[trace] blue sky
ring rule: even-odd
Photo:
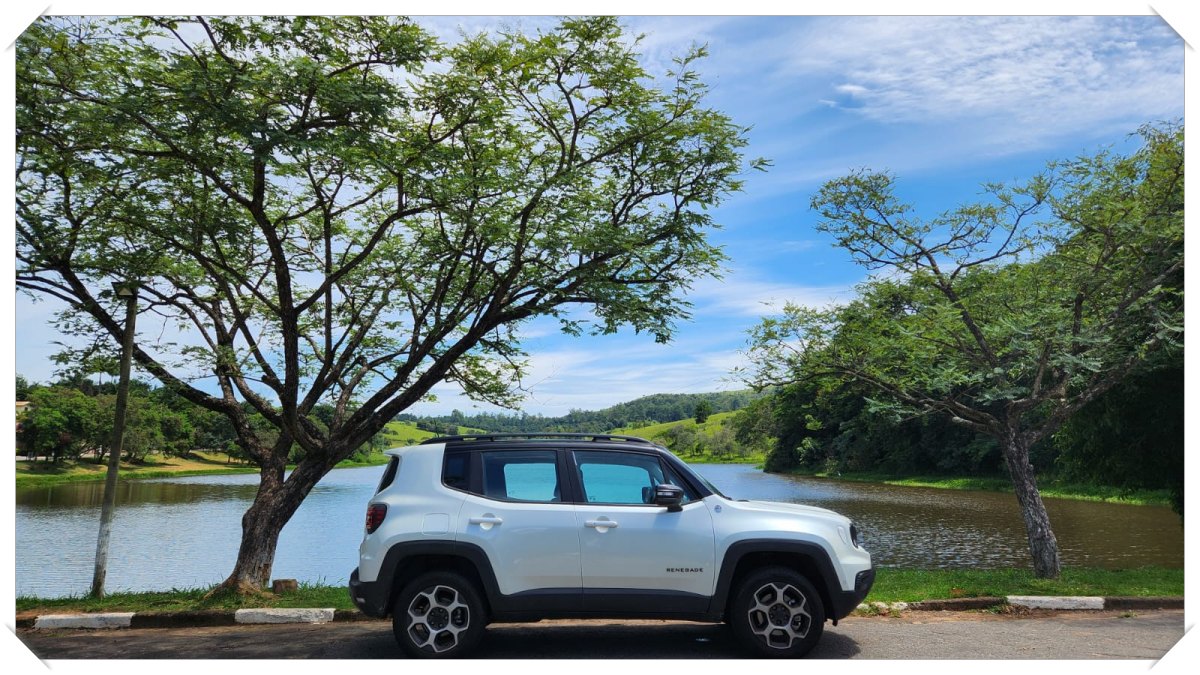
[[[679,326],[673,343],[658,346],[650,336],[631,334],[573,338],[560,334],[554,321],[535,320],[522,331],[531,362],[525,412],[559,416],[573,408],[595,409],[658,392],[702,392],[743,387],[729,372],[741,362],[747,329],[787,301],[816,304],[847,299],[866,273],[815,229],[809,199],[823,182],[861,167],[890,170],[898,175],[900,196],[928,216],[979,196],[981,182],[1026,179],[1052,160],[1126,144],[1128,135],[1145,122],[1182,117],[1184,102],[1184,43],[1158,16],[954,17],[670,17],[625,18],[631,33],[643,33],[642,58],[652,72],[661,72],[694,42],[707,44],[711,55],[697,66],[712,89],[709,103],[752,129],[747,154],[772,160],[770,172],[747,175],[746,189],[713,212],[723,228],[711,237],[730,257],[724,280],[698,279],[689,295],[695,319]],[[47,323],[53,307],[16,296],[15,370],[35,381],[51,380],[54,333]],[[417,21],[445,39],[509,24],[531,30],[553,23],[552,18],[426,17]],[[437,402],[421,404],[408,412],[436,414],[479,409],[448,384],[436,388]]]
[[[710,103],[752,129],[748,153],[773,160],[769,173],[749,175],[745,190],[715,212],[724,229],[712,235],[731,258],[723,281],[699,280],[688,298],[695,304],[694,321],[680,325],[674,342],[665,346],[635,334],[574,338],[557,335],[552,322],[535,322],[526,334],[532,365],[526,411],[555,415],[573,408],[593,409],[656,392],[700,392],[742,387],[729,373],[740,362],[747,329],[786,300],[820,304],[848,297],[866,273],[815,229],[808,199],[823,182],[859,167],[891,170],[899,176],[902,197],[929,215],[978,197],[982,181],[1025,179],[1043,168],[1046,161],[1120,144],[1143,122],[1182,116],[1184,43],[1162,19],[1145,17],[638,17],[625,20],[633,32],[647,34],[642,44],[647,64],[662,66],[693,41],[709,44],[710,57],[698,66],[712,87]],[[449,37],[456,22],[471,33],[495,24],[495,20],[473,17],[460,20],[438,19],[424,24]],[[437,413],[470,406],[444,386],[436,404],[421,406]]]

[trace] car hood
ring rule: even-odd
[[[842,522],[849,521],[846,517],[834,511],[824,508],[794,503],[759,500],[740,501],[731,502],[738,508],[742,509],[787,514],[796,514],[810,517],[825,518]]]

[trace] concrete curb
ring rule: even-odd
[[[37,617],[34,622],[34,627],[41,629],[101,629],[124,628],[130,627],[134,613],[103,613],[68,615],[46,615]]]
[[[206,610],[167,612],[110,613],[63,615],[18,616],[15,623],[17,628],[53,629],[84,628],[88,629],[125,627],[132,628],[171,628],[204,627],[262,624],[310,623],[317,624],[332,622],[363,621],[378,620],[367,616],[356,610],[336,610],[332,608],[297,608],[291,609],[262,608],[258,609],[223,610]]]
[[[349,622],[353,621],[385,621],[365,615],[357,610],[337,610],[330,608],[311,608],[277,609],[258,609],[120,613],[34,615],[24,614],[16,617],[16,628],[55,629],[170,628],[225,626],[257,624]],[[883,613],[910,611],[961,611],[982,610],[1000,606],[1007,606],[1028,609],[1047,609],[1067,611],[1184,609],[1184,597],[1103,597],[1009,596],[931,600],[908,603],[890,603],[877,602],[857,606],[859,610]]]
[[[1031,609],[1070,610],[1103,610],[1105,605],[1105,599],[1101,597],[1089,597],[1085,596],[1073,597],[1020,596],[1019,596],[1007,596],[1007,601],[1010,606]]]
[[[239,609],[234,612],[234,621],[239,624],[270,624],[293,623],[306,623],[319,624],[333,621],[335,614],[334,608],[293,608],[289,609],[273,608],[258,608],[256,609]]]
[[[930,600],[908,603],[900,602],[891,604],[880,602],[858,605],[857,610],[884,613],[907,611],[962,611],[981,610],[1003,606],[1007,606],[1025,609],[1043,609],[1063,611],[1084,610],[1088,611],[1117,610],[1184,609],[1184,597],[1098,597],[1076,596],[1008,596],[1004,597],[988,597]]]

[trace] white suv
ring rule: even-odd
[[[793,504],[729,499],[666,449],[640,438],[606,435],[552,434],[520,435],[498,434],[436,438],[417,446],[388,450],[392,457],[368,509],[359,565],[348,582],[352,599],[365,614],[392,618],[395,637],[407,654],[420,657],[456,657],[474,648],[489,622],[534,621],[545,618],[648,618],[727,622],[747,648],[762,656],[802,656],[818,642],[827,618],[836,624],[867,595],[875,572],[852,521],[829,510]]]

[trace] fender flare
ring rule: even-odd
[[[407,562],[415,558],[430,556],[462,558],[474,568],[483,586],[481,590],[487,598],[489,605],[494,607],[500,599],[499,586],[492,566],[485,552],[474,544],[450,541],[406,541],[393,544],[385,555],[374,582],[362,582],[357,580],[357,569],[351,578],[351,594],[360,596],[364,602],[356,602],[365,614],[377,617],[385,617],[390,613],[393,600],[400,589],[396,579],[396,573]]]
[[[819,578],[809,579],[822,595],[828,617],[835,620],[842,617],[840,596],[844,594],[840,581],[829,554],[821,545],[814,542],[771,539],[748,539],[735,542],[726,549],[708,612],[713,615],[724,615],[738,566],[747,555],[761,553],[771,553],[801,556],[811,563]]]

